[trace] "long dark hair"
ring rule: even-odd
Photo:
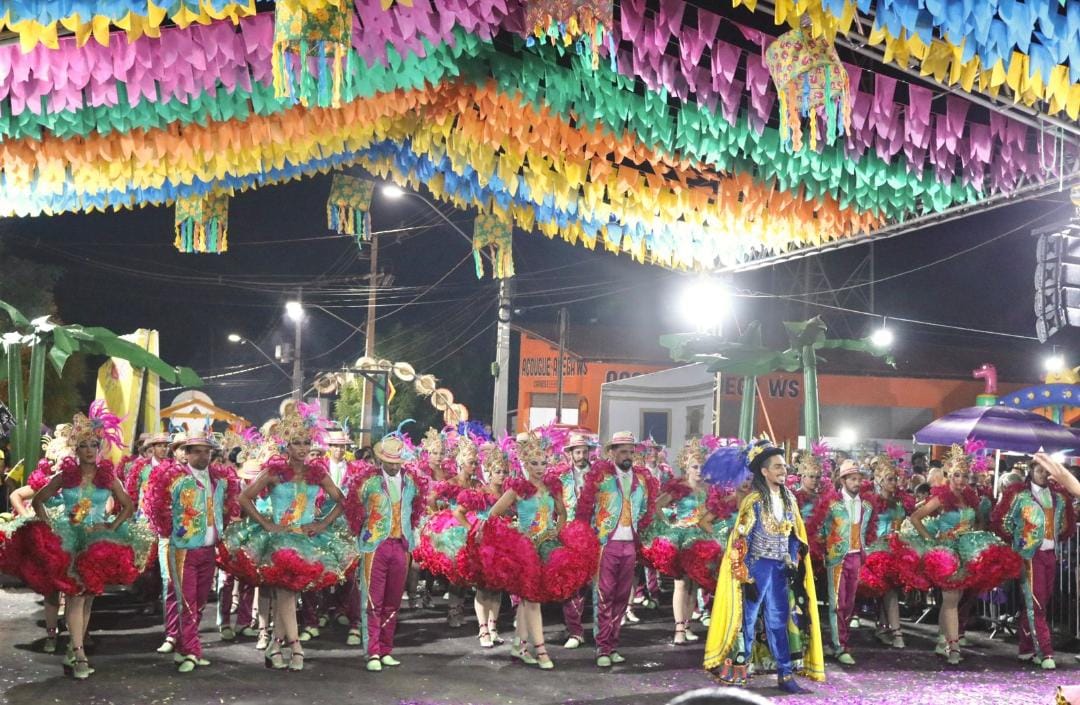
[[[759,493],[763,499],[770,497],[771,492],[763,473],[764,466],[772,456],[783,455],[783,449],[776,447],[769,447],[759,453],[749,465],[751,476],[751,488]],[[785,486],[781,484],[781,495],[784,501],[786,509],[794,511],[796,506],[794,495]]]

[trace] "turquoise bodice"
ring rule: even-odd
[[[92,485],[88,488],[83,486],[62,488],[59,494],[62,499],[65,515],[72,524],[97,524],[106,521],[106,505],[112,494],[110,489]]]
[[[270,507],[274,523],[284,526],[298,526],[311,523],[315,520],[316,502],[319,486],[300,481],[280,482],[271,489],[269,496]]]
[[[544,488],[539,490],[531,497],[517,500],[516,505],[517,521],[520,530],[532,539],[543,534],[553,527],[556,521],[556,506],[554,497]]]

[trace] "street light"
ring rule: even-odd
[[[304,310],[302,304],[298,301],[288,301],[285,305],[285,310],[287,317],[288,317],[295,322],[301,321],[304,317]]]
[[[873,332],[870,337],[871,344],[878,348],[890,348],[894,341],[894,335],[892,331],[887,325],[887,318],[883,318],[881,327]]]
[[[1047,357],[1044,361],[1044,368],[1047,373],[1057,373],[1063,371],[1065,368],[1065,361],[1063,356],[1055,353]]]
[[[505,422],[508,410],[510,358],[510,316],[512,309],[511,293],[508,278],[500,278],[499,282],[497,306],[496,360],[492,368],[496,379],[493,402],[492,423],[493,432],[497,435],[505,430]],[[406,196],[421,200],[427,205],[460,236],[473,246],[473,238],[466,233],[433,203],[423,195],[403,189],[394,184],[384,184],[380,190],[383,195],[392,200],[398,200]],[[493,259],[485,249],[479,249],[480,254],[494,267]]]
[[[712,332],[719,335],[722,328],[723,319],[728,315],[732,306],[731,294],[722,283],[712,278],[702,277],[687,284],[683,289],[679,303],[680,310],[685,320],[703,332]]]
[[[227,338],[229,342],[242,345],[246,344],[251,346],[256,350],[287,378],[291,380],[291,375],[283,368],[270,356],[251,340],[235,332],[228,334]]]
[[[857,435],[855,430],[851,428],[842,428],[839,432],[839,438],[845,449],[850,450],[855,444],[857,440]]]

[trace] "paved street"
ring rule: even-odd
[[[546,615],[556,670],[547,673],[510,662],[507,645],[486,653],[479,650],[471,624],[447,637],[443,610],[409,611],[400,626],[397,654],[405,665],[379,674],[365,673],[358,650],[344,645],[344,629],[332,628],[306,646],[307,668],[303,673],[279,673],[266,670],[250,639],[231,644],[221,643],[209,613],[202,629],[212,666],[187,676],[175,673],[170,658],[152,652],[162,639],[157,617],[139,616],[123,593],[99,598],[92,625],[96,646],[89,654],[97,673],[81,684],[64,675],[59,656],[41,653],[42,615],[39,597],[22,589],[0,589],[0,702],[21,705],[59,702],[83,705],[162,705],[170,703],[279,704],[310,701],[407,705],[659,705],[683,691],[710,684],[699,668],[703,642],[677,648],[669,645],[670,611],[646,612],[642,623],[624,629],[626,664],[603,674],[592,665],[592,649],[564,650],[558,640],[561,629],[556,612]],[[872,646],[868,627],[855,632],[854,649],[860,665],[846,671],[831,663],[828,684],[811,684],[815,694],[799,698],[779,698],[771,675],[754,680],[753,689],[765,695],[800,703],[854,703],[1050,705],[1056,685],[1080,683],[1080,670],[1071,654],[1059,657],[1060,670],[1047,674],[1016,663],[1014,645],[976,637],[965,664],[950,669],[931,653],[930,629],[906,625],[909,648],[901,653]],[[503,618],[503,634],[509,638],[510,618]]]

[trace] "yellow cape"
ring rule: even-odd
[[[732,558],[737,552],[745,556],[745,543],[754,522],[753,505],[762,499],[759,492],[751,492],[742,501],[720,566],[705,649],[704,666],[708,671],[720,666],[731,656],[742,627],[743,609],[742,582],[733,575]],[[801,560],[805,562],[805,575],[804,584],[808,599],[809,637],[803,656],[803,667],[800,674],[816,681],[825,681],[824,660],[813,573],[808,550]],[[797,508],[793,513],[795,522],[795,535],[804,545],[808,545],[805,527]],[[738,542],[742,542],[741,551],[734,550]]]

